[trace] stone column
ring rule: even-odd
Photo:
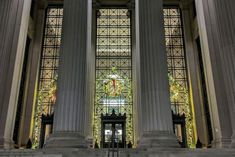
[[[29,16],[31,0],[24,0],[26,1],[18,0],[0,0],[0,22],[1,20],[0,29],[0,148],[8,148],[13,147],[13,143],[12,139],[17,105],[17,101],[20,83],[21,72],[24,56],[24,51],[27,33]]]
[[[220,48],[218,52],[220,56],[221,63],[221,67],[223,74],[223,79],[224,77],[226,96],[227,98],[230,111],[231,122],[233,133],[231,138],[232,142],[231,146],[235,149],[235,26],[234,28],[235,22],[235,9],[234,11],[235,1],[233,0],[227,0],[223,2],[219,0],[214,0],[214,11],[216,14],[216,19],[219,43],[218,43]]]
[[[138,8],[139,14],[139,29],[140,55],[140,74],[141,80],[140,84],[141,94],[142,134],[139,145],[141,147],[177,147],[177,143],[176,138],[173,132],[172,111],[171,113],[170,103],[169,88],[167,66],[167,61],[165,47],[164,31],[163,22],[163,4],[162,0],[139,0]]]
[[[87,147],[85,140],[85,126],[89,124],[84,124],[85,120],[85,108],[86,78],[86,64],[87,42],[87,0],[64,0],[64,16],[63,21],[62,42],[60,54],[60,61],[58,79],[57,101],[55,105],[55,111],[54,120],[53,133],[46,143],[46,147]]]
[[[234,27],[235,19],[234,14],[235,12],[232,7],[235,5],[235,1],[231,0],[222,1],[218,0],[196,0],[197,17],[199,25],[199,33],[201,38],[202,44],[201,42],[205,63],[205,69],[207,77],[208,88],[210,97],[210,101],[212,116],[214,141],[213,142],[213,147],[229,147],[231,142],[231,138],[232,134],[235,129],[234,119],[235,109],[235,69],[234,61],[235,57],[234,53],[235,49],[235,31]]]

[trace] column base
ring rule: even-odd
[[[4,138],[0,138],[0,148],[9,149],[10,149],[14,148],[14,141],[10,139]]]
[[[89,148],[93,148],[93,137],[89,136],[87,136],[86,139],[87,144]]]
[[[234,134],[231,138],[231,143],[230,148],[235,148],[235,136]]]
[[[231,148],[235,149],[235,142],[232,142],[230,146],[230,148]]]
[[[177,140],[176,136],[172,133],[167,131],[153,131],[149,132],[144,132],[139,142],[138,147],[139,148],[179,148],[180,146],[177,141]]]
[[[48,140],[46,140],[44,147],[45,148],[88,148],[88,144],[84,136],[79,133],[73,132],[72,133],[68,132],[57,132],[50,135]]]
[[[212,141],[212,147],[215,148],[229,148],[231,144],[231,139],[229,138],[222,138],[220,139],[216,139]]]

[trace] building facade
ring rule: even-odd
[[[2,0],[0,4],[0,55],[0,117],[0,148],[7,148],[56,148],[60,147],[83,148],[108,148],[111,140],[116,147],[127,148],[173,148],[182,147],[193,148],[198,147],[211,148],[233,148],[235,129],[234,121],[235,107],[235,66],[233,62],[235,58],[235,31],[233,25],[235,18],[233,8],[235,4],[232,0],[223,1],[217,0],[95,0],[26,0],[22,1],[14,0]]]

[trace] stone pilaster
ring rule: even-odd
[[[1,20],[0,29],[0,81],[0,147],[5,148],[9,148],[13,146],[13,142],[12,139],[15,120],[15,116],[17,105],[17,100],[20,82],[21,73],[26,39],[28,27],[29,14],[30,8],[31,0],[19,1],[21,0],[0,0],[0,22]]]
[[[203,55],[205,62],[205,69],[207,77],[208,89],[209,92],[212,117],[213,133],[214,138],[213,145],[215,147],[229,147],[231,142],[231,137],[233,130],[234,126],[233,122],[234,118],[235,90],[235,75],[234,70],[235,68],[233,59],[235,59],[234,52],[234,42],[235,38],[234,21],[234,12],[232,8],[235,4],[233,0],[222,1],[218,0],[196,0],[197,17],[199,25],[199,32],[202,43],[201,42],[202,47]]]
[[[37,91],[37,87],[38,83],[37,83],[40,70],[40,61],[42,49],[43,36],[44,28],[44,24],[46,9],[48,5],[46,0],[43,0],[34,2],[35,4],[34,11],[36,15],[33,21],[31,18],[31,27],[32,41],[30,45],[29,55],[28,68],[28,72],[27,85],[26,92],[27,96],[25,99],[25,105],[23,111],[23,117],[21,120],[20,125],[19,140],[18,138],[19,144],[19,146],[26,146],[29,139],[33,139],[30,136],[30,129],[33,111],[33,106],[35,97],[33,96],[35,95]]]
[[[133,119],[135,131],[135,136],[136,144],[138,145],[142,131],[142,125],[141,127],[142,122],[142,118],[141,100],[141,94],[140,79],[141,81],[140,74],[141,76],[140,69],[140,57],[139,32],[139,12],[138,7],[139,9],[139,5],[138,1],[135,1],[135,6],[134,11],[135,9],[135,14],[132,15],[132,22],[134,27],[132,29],[132,34],[134,35],[132,41],[133,42],[132,51],[136,53],[132,55],[133,63],[133,68],[132,66],[133,74],[133,103],[135,104],[133,107]]]
[[[85,115],[86,106],[85,98],[86,89],[85,91],[86,83],[86,64],[87,42],[87,0],[64,0],[64,16],[63,21],[62,42],[60,54],[60,64],[58,82],[57,101],[55,107],[54,124],[53,129],[53,133],[47,142],[45,147],[87,147],[85,139],[85,126],[89,124],[84,124],[85,120]]]
[[[87,17],[87,25],[88,23],[87,32],[87,64],[86,81],[87,79],[86,88],[86,103],[85,108],[86,106],[85,113],[85,122],[83,123],[87,124],[85,130],[86,130],[85,133],[86,139],[91,147],[93,147],[93,125],[92,127],[93,121],[94,101],[95,87],[95,83],[94,85],[95,79],[95,55],[97,54],[93,53],[96,51],[96,25],[96,9],[93,8],[92,4],[92,0],[88,0],[88,7],[87,12],[88,10]]]
[[[139,0],[138,7],[137,8],[139,12],[139,29],[140,57],[140,75],[141,79],[140,83],[141,95],[142,134],[139,145],[141,147],[177,147],[176,137],[173,133],[173,128],[172,115],[170,105],[169,86],[168,82],[167,61],[165,49],[164,31],[163,22],[163,5],[162,0]]]
[[[199,64],[199,58],[198,53],[194,46],[195,38],[198,35],[197,30],[195,27],[196,24],[192,22],[196,19],[191,15],[190,11],[192,11],[193,3],[193,1],[183,0],[182,0],[180,4],[182,15],[182,20],[184,33],[185,49],[186,53],[185,54],[187,62],[187,69],[189,77],[189,89],[192,89],[191,102],[194,105],[192,106],[195,110],[195,118],[196,124],[197,136],[203,144],[207,145],[209,141],[208,140],[208,134],[206,118],[205,114],[203,98],[202,91],[201,87],[202,83]]]

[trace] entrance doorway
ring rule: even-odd
[[[113,112],[111,115],[106,114],[106,115],[101,114],[102,128],[102,134],[101,147],[104,148],[125,148],[126,146],[126,140],[125,142],[126,136],[125,130],[126,120],[126,114],[122,115],[116,115],[114,109]]]
[[[134,143],[133,132],[133,106],[132,83],[132,59],[131,16],[131,10],[123,8],[100,8],[96,10],[96,53],[95,60],[96,58],[95,67],[95,93],[94,116],[94,130],[93,134],[96,147],[106,148],[111,147],[111,144],[116,147],[124,148],[127,142],[130,145]]]

